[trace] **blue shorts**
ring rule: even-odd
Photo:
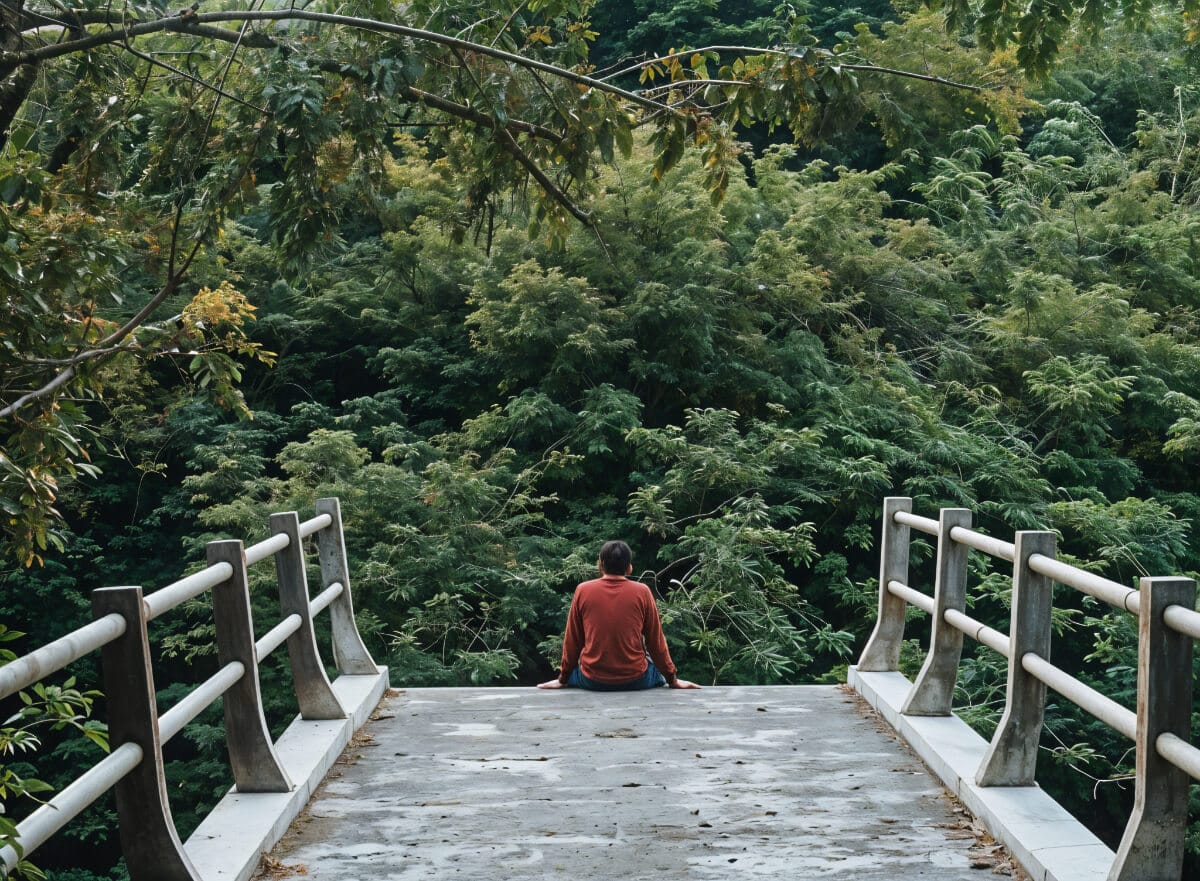
[[[639,690],[660,687],[666,684],[666,680],[650,659],[647,659],[647,671],[637,678],[626,682],[613,683],[601,682],[590,679],[583,675],[580,667],[576,666],[569,676],[566,686],[598,691],[614,691]]]

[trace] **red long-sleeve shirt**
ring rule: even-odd
[[[646,672],[646,653],[669,683],[675,678],[676,669],[671,659],[654,599],[648,586],[621,576],[606,575],[583,583],[576,588],[567,621],[559,680],[565,683],[577,664],[588,679],[611,684],[634,680]]]

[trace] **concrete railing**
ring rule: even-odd
[[[93,622],[0,668],[0,699],[15,694],[96,650],[100,650],[111,752],[18,825],[18,838],[24,859],[110,789],[115,789],[121,846],[132,881],[206,881],[178,837],[171,813],[163,769],[162,748],[219,697],[223,702],[226,742],[237,793],[289,793],[296,789],[267,729],[259,686],[258,664],[286,641],[301,720],[345,720],[348,716],[320,658],[312,618],[329,609],[334,661],[339,675],[386,680],[385,671],[375,665],[357,630],[351,597],[339,502],[332,498],[317,501],[315,518],[301,522],[294,511],[270,516],[271,537],[246,549],[241,541],[214,541],[207,546],[208,567],[143,597],[142,587],[110,587],[93,591]],[[159,716],[146,623],[211,590],[219,671]],[[246,568],[274,556],[282,620],[255,641]],[[314,535],[320,562],[321,590],[310,600],[306,573],[304,540]],[[19,862],[14,847],[0,851],[5,875]]]
[[[1191,578],[1144,577],[1137,591],[1056,560],[1056,539],[1053,532],[1020,531],[1011,543],[972,531],[969,509],[942,509],[937,520],[913,515],[911,498],[890,497],[884,503],[878,620],[855,670],[860,673],[897,671],[908,605],[932,615],[930,650],[900,709],[901,716],[950,716],[964,636],[969,636],[1008,659],[1006,703],[1002,718],[975,774],[976,787],[1033,787],[1047,686],[1136,743],[1135,805],[1108,875],[1109,881],[1180,881],[1186,838],[1189,778],[1200,780],[1200,751],[1190,744],[1193,639],[1200,639],[1200,613],[1195,612],[1196,584]],[[1139,617],[1137,710],[1126,708],[1050,663],[1052,598],[1056,581]],[[967,558],[970,548],[1014,564],[1010,632],[1006,635],[966,615]],[[933,596],[922,593],[908,584],[910,534],[913,529],[938,539]]]

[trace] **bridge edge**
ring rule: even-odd
[[[367,721],[380,702],[388,686],[388,669],[380,666],[376,675],[342,675],[332,682],[332,690],[347,711],[346,719],[313,721],[297,717],[277,741],[276,748],[282,764],[296,785],[288,793],[239,793],[232,788],[185,842],[184,849],[193,862],[202,881],[248,881],[258,870],[261,857],[281,839],[355,734]]]
[[[1034,881],[1094,881],[1107,876],[1115,853],[1039,787],[980,787],[973,781],[989,745],[955,714],[947,717],[903,716],[900,711],[912,686],[903,674],[896,672],[864,672],[851,665],[846,682],[879,713],[973,816],[980,820],[996,840],[1004,845]]]

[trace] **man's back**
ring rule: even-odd
[[[653,658],[669,658],[652,596],[648,586],[621,576],[606,575],[579,585],[576,590],[565,638],[573,655],[577,645],[579,663],[586,677],[605,682],[619,682],[637,678],[645,672],[647,648]]]

